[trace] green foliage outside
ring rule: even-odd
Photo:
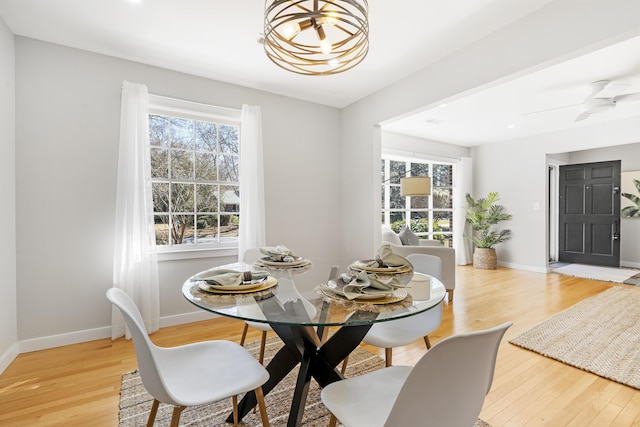
[[[624,217],[636,217],[634,218],[640,217],[640,197],[636,195],[628,193],[621,193],[621,196],[626,198],[630,201],[636,205],[634,206],[628,206],[624,207],[621,211],[621,215]],[[639,195],[640,193],[640,180],[633,179],[633,183]]]
[[[470,239],[477,248],[492,248],[497,244],[510,239],[511,237],[511,229],[505,229],[499,230],[491,227],[503,221],[510,220],[512,215],[504,213],[504,206],[495,203],[499,200],[499,194],[496,192],[492,192],[485,198],[480,198],[475,200],[468,194],[466,194],[467,207],[466,222],[471,225],[474,232],[471,236],[464,236]]]

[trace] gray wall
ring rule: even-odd
[[[15,201],[15,96],[15,64],[14,37],[0,17],[0,197],[2,204],[0,211],[0,224],[2,224],[2,238],[0,238],[0,373],[5,369],[18,352],[17,339],[16,308],[16,264]]]
[[[284,244],[312,260],[316,268],[299,279],[304,289],[308,289],[327,275],[331,265],[338,262],[337,239],[340,235],[340,203],[339,144],[340,114],[336,109],[254,90],[204,79],[26,38],[16,37],[17,106],[16,111],[17,234],[18,330],[21,351],[108,336],[111,308],[104,295],[112,283],[113,236],[121,87],[122,80],[146,84],[151,93],[238,109],[244,104],[259,105],[262,109],[265,169],[267,244]],[[235,257],[163,261],[160,266],[161,284],[161,313],[166,323],[185,321],[187,313],[203,313],[185,301],[179,290],[184,280],[196,272],[222,263],[236,261]]]

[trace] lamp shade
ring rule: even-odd
[[[422,176],[418,176],[416,177],[406,177],[401,179],[401,196],[427,196],[431,194],[431,178]]]

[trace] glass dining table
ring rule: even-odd
[[[300,293],[295,284],[295,276],[304,272],[304,268],[274,268],[268,270],[269,276],[264,282],[249,289],[237,288],[230,290],[212,289],[200,280],[202,274],[193,275],[183,283],[182,292],[187,300],[200,308],[216,314],[249,322],[267,323],[283,342],[282,347],[269,362],[266,368],[271,378],[262,386],[265,396],[299,364],[299,369],[288,419],[287,426],[300,426],[310,382],[312,378],[322,387],[344,378],[337,366],[358,346],[373,324],[416,315],[435,307],[443,301],[447,291],[437,278],[413,272],[406,286],[383,298],[348,299],[327,285],[336,282],[337,276],[335,267],[329,280],[317,286],[312,292]],[[239,405],[240,420],[257,404],[255,394],[251,392],[245,395]],[[257,270],[252,264],[236,263],[217,267],[241,272]],[[232,415],[228,416],[227,422],[233,422]]]

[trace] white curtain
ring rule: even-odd
[[[125,81],[122,86],[119,152],[116,203],[113,286],[124,290],[134,301],[140,310],[148,332],[153,332],[159,329],[159,281],[152,208],[150,150],[148,138],[148,92],[146,86]],[[124,335],[131,338],[120,312],[113,306],[112,317],[112,339]]]
[[[243,105],[241,116],[240,154],[240,223],[238,245],[238,257],[240,261],[247,249],[264,246],[266,241],[265,222],[264,174],[263,159],[263,149],[261,119],[261,112],[260,107],[256,106]]]
[[[472,159],[468,157],[464,157],[455,165],[454,180],[454,222],[453,226],[455,231],[453,245],[456,251],[456,264],[460,265],[464,265],[472,263],[473,249],[472,242],[463,236],[469,233],[469,228],[465,221],[466,213],[466,194],[472,192]]]

